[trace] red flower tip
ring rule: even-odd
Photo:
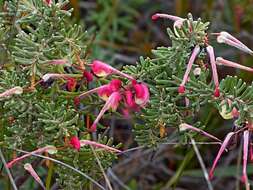
[[[98,60],[94,60],[92,63],[91,70],[92,68],[93,73],[99,77],[105,77],[111,74],[113,71],[112,67],[103,62]]]
[[[93,81],[93,76],[91,72],[84,70],[83,75],[84,79],[85,77],[88,83],[89,82]]]
[[[213,178],[213,173],[211,172],[209,172],[209,177],[208,175],[209,180],[212,180]]]
[[[183,86],[179,86],[178,89],[178,93],[181,94],[185,93],[185,87]]]
[[[122,84],[121,80],[117,79],[113,79],[113,81],[112,79],[109,85],[109,89],[110,87],[113,92],[114,92],[119,90]]]
[[[80,98],[78,96],[74,98],[74,102],[75,106],[78,106],[80,103]]]
[[[94,132],[98,129],[97,128],[96,124],[92,124],[92,126],[87,130],[90,132]]]
[[[159,16],[157,14],[153,14],[155,15],[151,15],[153,16],[151,17],[153,21],[155,21],[159,19]]]
[[[80,141],[77,136],[73,136],[70,140],[70,144],[74,147],[73,148],[79,151],[81,146],[80,143]]]
[[[216,87],[214,92],[214,96],[218,98],[220,95],[220,91],[218,87]]]
[[[76,79],[72,78],[68,78],[67,85],[67,90],[70,91],[74,91],[77,83]]]
[[[137,84],[133,86],[135,90],[135,103],[142,106],[146,106],[145,105],[149,100],[149,90],[147,86],[145,84],[141,83],[139,84]]]
[[[246,179],[247,180],[245,175],[241,176],[241,181],[242,183],[246,183]]]

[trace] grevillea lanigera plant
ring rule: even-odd
[[[146,123],[144,124],[136,123],[134,130],[139,143],[151,146],[170,141],[175,136],[167,132],[169,128],[177,127],[179,131],[187,135],[192,131],[199,133],[221,144],[220,149],[214,161],[209,174],[210,180],[213,176],[214,170],[222,154],[227,147],[232,138],[239,134],[243,134],[243,165],[242,180],[248,190],[249,186],[246,168],[248,157],[248,150],[250,149],[250,159],[252,159],[252,146],[250,138],[253,124],[252,106],[253,96],[253,85],[248,85],[236,76],[227,76],[220,81],[218,75],[216,66],[235,67],[252,73],[253,69],[234,62],[221,57],[215,57],[215,52],[211,43],[224,43],[232,48],[236,48],[246,53],[253,55],[253,51],[237,39],[227,32],[223,31],[218,33],[208,33],[208,24],[203,22],[199,19],[195,21],[189,13],[188,18],[182,18],[170,15],[157,13],[152,16],[153,21],[160,19],[168,19],[174,21],[173,30],[168,28],[168,33],[172,41],[172,47],[160,47],[153,51],[154,58],[141,58],[139,63],[135,66],[126,66],[124,71],[136,78],[147,83],[150,89],[150,103],[139,117]],[[224,119],[234,119],[234,126],[223,141],[199,128],[202,124],[194,122],[196,117],[207,102],[211,104],[216,108]]]
[[[242,180],[249,189],[246,167],[248,158],[248,149],[250,149],[250,159],[253,159],[253,151],[250,138],[253,127],[253,86],[246,83],[236,77],[227,76],[220,81],[218,75],[216,65],[238,68],[252,73],[253,69],[220,57],[215,58],[215,51],[211,44],[212,36],[219,43],[223,43],[253,55],[253,51],[227,32],[207,33],[209,23],[203,23],[201,19],[195,20],[189,14],[187,19],[165,14],[156,14],[152,16],[153,20],[164,18],[172,20],[174,24],[173,30],[168,29],[168,34],[172,41],[172,47],[161,47],[153,50],[154,58],[141,58],[139,63],[134,66],[125,66],[122,72],[96,58],[89,57],[88,49],[90,42],[89,34],[79,25],[70,25],[71,10],[67,10],[68,0],[8,0],[2,4],[0,18],[0,47],[6,59],[2,61],[0,79],[1,147],[5,148],[9,161],[5,166],[7,170],[22,165],[22,169],[26,170],[43,189],[50,189],[50,179],[46,185],[36,172],[36,156],[47,160],[41,164],[44,168],[48,168],[48,180],[52,174],[52,170],[56,174],[57,182],[61,189],[87,189],[93,182],[98,188],[105,189],[102,185],[97,182],[104,174],[103,168],[108,168],[121,152],[119,144],[113,147],[112,140],[101,135],[105,128],[102,119],[114,112],[120,113],[122,117],[127,118],[131,117],[136,118],[134,131],[137,142],[148,147],[153,147],[179,137],[176,133],[170,134],[167,129],[177,128],[179,132],[188,135],[193,131],[201,134],[218,142],[221,146],[210,172],[211,179],[219,159],[233,137],[237,134],[243,134],[243,165]],[[205,103],[211,103],[219,112],[224,119],[234,119],[234,130],[228,134],[223,141],[204,131],[199,123],[193,122]]]

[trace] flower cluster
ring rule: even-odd
[[[94,75],[100,77],[106,77],[113,74],[119,75],[121,77],[130,80],[130,83],[124,86],[123,83],[120,79],[112,79],[109,83],[96,88],[90,90],[79,95],[75,100],[75,102],[78,102],[85,97],[90,94],[97,93],[100,98],[106,102],[95,120],[89,130],[92,131],[96,131],[97,125],[99,121],[106,111],[110,109],[116,111],[122,101],[124,105],[123,111],[126,115],[131,111],[138,111],[138,109],[145,106],[149,100],[149,91],[147,86],[143,83],[138,83],[133,77],[122,72],[99,60],[94,60],[91,65],[91,70]]]

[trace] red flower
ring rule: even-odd
[[[77,136],[73,136],[70,140],[70,144],[74,147],[73,148],[79,151],[81,146],[80,143],[80,142]]]
[[[91,68],[94,74],[98,76],[99,77],[105,77],[111,74],[116,74],[125,78],[132,80],[134,80],[134,78],[133,77],[122,72],[103,62],[98,60],[94,60],[92,63]]]
[[[72,78],[68,78],[67,83],[67,90],[70,91],[74,91],[77,83],[76,79]]]
[[[149,92],[148,88],[145,84],[141,83],[140,84],[136,84],[133,86],[135,90],[135,103],[141,106],[145,106],[146,104],[149,100]]]
[[[91,68],[94,74],[100,77],[105,77],[111,74],[112,74],[113,70],[113,68],[109,65],[107,65],[107,64],[103,62],[98,60],[94,60],[92,63],[92,64]]]
[[[80,98],[78,96],[74,98],[74,102],[75,106],[78,106],[80,103]]]
[[[93,81],[93,76],[91,72],[84,70],[83,75],[84,79],[85,77],[88,83],[89,82]]]

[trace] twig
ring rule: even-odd
[[[114,189],[112,187],[110,181],[107,176],[101,163],[99,159],[97,154],[92,146],[90,144],[90,147],[93,153],[98,164],[105,179],[106,183],[107,184],[109,189],[112,190]]]
[[[115,182],[116,180],[118,184],[122,187],[127,190],[132,190],[122,182],[114,173],[110,167],[108,170],[109,175],[113,178],[115,179]]]
[[[14,190],[18,190],[16,186],[15,182],[12,176],[8,167],[7,168],[7,164],[4,157],[1,148],[0,151],[0,156],[6,171],[9,177],[9,178]]]
[[[191,137],[190,137],[192,145],[193,145],[193,148],[195,152],[201,167],[205,178],[207,183],[207,185],[209,190],[213,190],[213,187],[209,179],[207,170],[204,163],[199,151],[197,146],[196,145],[195,140]]]

